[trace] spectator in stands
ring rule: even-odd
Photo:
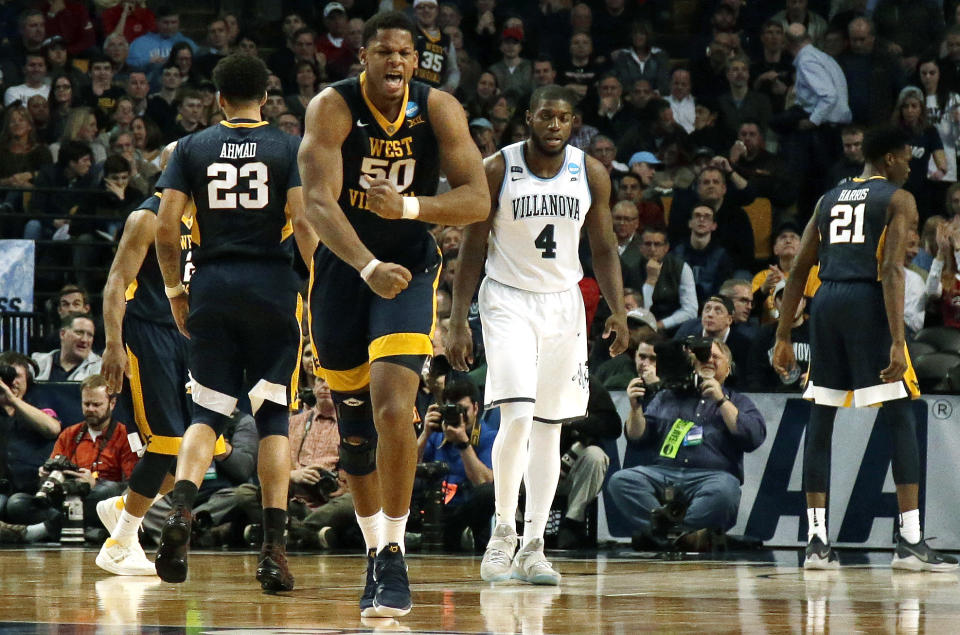
[[[14,351],[0,353],[0,365],[11,366],[16,372],[16,377],[9,384],[0,380],[0,435],[4,452],[0,458],[6,467],[5,478],[9,479],[12,492],[35,492],[37,487],[37,470],[49,455],[55,439],[62,428],[55,412],[34,400],[31,391],[37,369],[35,362],[25,355]],[[0,505],[0,514],[4,506]]]
[[[78,68],[68,54],[63,39],[58,35],[45,40],[42,49],[46,56],[48,77],[53,78],[60,74],[65,74],[69,76],[75,88],[83,86],[87,80],[87,75]],[[79,90],[74,94],[79,95]]]
[[[689,336],[695,336],[713,339],[724,343],[730,348],[733,364],[731,368],[730,385],[735,384],[734,379],[740,379],[744,375],[748,360],[751,343],[751,339],[739,330],[733,328],[735,310],[732,302],[727,297],[719,295],[712,295],[704,301],[700,317],[689,320],[681,325],[674,334],[674,339],[681,340]]]
[[[623,269],[624,285],[642,291],[643,307],[648,309],[657,317],[657,332],[671,332],[686,320],[696,317],[697,305],[696,291],[692,270],[679,258],[669,252],[670,248],[665,227],[649,226],[643,229],[641,247],[643,258],[635,268]]]
[[[26,53],[26,60],[23,68],[24,80],[23,84],[13,85],[6,89],[4,96],[4,106],[8,107],[16,101],[25,106],[29,98],[34,95],[48,96],[50,87],[48,81],[46,59],[44,53],[39,52]]]
[[[297,137],[302,137],[302,123],[299,117],[289,112],[283,113],[276,118],[276,126],[288,134]]]
[[[788,277],[799,248],[802,229],[794,220],[787,219],[778,226],[772,236],[773,244],[772,249],[774,262],[754,276],[752,281],[754,310],[757,314],[761,325],[775,321],[779,315],[774,304],[773,292],[778,282]],[[816,287],[816,274],[812,269],[805,290],[805,295],[811,298]]]
[[[353,508],[353,499],[343,475],[338,469],[340,439],[336,409],[325,381],[316,378],[311,394],[316,401],[312,406],[290,417],[289,426],[291,461],[289,504],[292,530],[291,539],[301,541],[301,546],[320,546],[324,548],[356,547],[363,543]],[[248,524],[262,523],[261,491],[258,485],[244,483],[235,488],[238,505]],[[330,491],[320,485],[333,487],[332,478],[336,478],[336,488]]]
[[[43,14],[35,9],[25,9],[18,16],[18,37],[13,38],[8,47],[4,48],[4,55],[0,57],[0,70],[2,70],[4,85],[9,86],[21,83],[24,77],[23,70],[26,60],[26,53],[42,52],[46,36],[44,18]]]
[[[344,39],[347,31],[347,17],[344,5],[338,2],[328,2],[323,9],[323,22],[326,32],[317,39],[317,50],[326,58],[326,74],[332,81],[347,77],[351,65],[355,60],[355,54],[346,43]]]
[[[910,229],[907,236],[903,267],[905,279],[904,302],[904,309],[905,331],[906,337],[912,340],[924,326],[925,315],[928,296],[924,277],[919,273],[911,268],[912,262],[919,251],[920,237],[914,229]]]
[[[552,59],[544,56],[540,56],[533,60],[533,74],[534,86],[539,87],[556,83],[556,71]]]
[[[705,55],[695,56],[690,68],[694,94],[698,97],[716,98],[728,88],[726,77],[726,67],[729,60],[736,55],[742,52],[740,41],[738,35],[730,32],[716,32],[709,44],[704,50]]]
[[[300,14],[291,11],[284,16],[281,28],[284,40],[284,45],[273,52],[269,57],[268,66],[274,73],[288,73],[298,59],[306,59],[316,62],[317,51],[314,30],[308,29]],[[305,30],[309,33],[309,47],[306,37],[302,42],[298,42],[299,37]],[[292,87],[285,84],[283,89],[287,90]]]
[[[282,92],[277,90],[267,90],[267,100],[262,107],[262,115],[266,121],[272,121],[281,114],[288,111],[286,101]]]
[[[673,248],[673,253],[684,261],[692,270],[696,287],[698,302],[702,303],[709,297],[718,293],[721,283],[731,276],[733,269],[732,262],[725,249],[711,239],[717,227],[714,217],[715,211],[708,205],[702,204],[694,207],[689,224],[690,234],[686,240]]]
[[[660,380],[657,374],[657,356],[655,348],[656,338],[638,343],[634,357],[635,376],[628,381],[625,390],[632,404],[635,400],[645,408],[652,400],[660,388]]]
[[[95,329],[94,322],[90,314],[70,313],[61,319],[60,338],[60,347],[48,353],[33,353],[32,358],[38,367],[35,379],[47,381],[81,381],[100,372],[101,357],[92,351]]]
[[[628,200],[634,203],[639,211],[639,229],[651,224],[665,225],[664,213],[659,194],[653,187],[653,180],[656,173],[651,164],[657,159],[651,152],[636,153],[631,159],[630,172],[621,177],[617,186],[617,199],[622,200]]]
[[[614,72],[620,81],[622,86],[632,87],[637,80],[645,79],[661,93],[666,94],[670,87],[669,58],[666,52],[653,45],[653,31],[651,26],[647,21],[640,20],[633,23],[631,27],[631,46],[616,52],[614,66]]]
[[[244,33],[240,34],[236,43],[237,52],[255,57],[260,57],[260,48],[259,39],[253,33]]]
[[[470,134],[481,153],[484,158],[491,156],[497,152],[497,145],[494,138],[494,131],[493,124],[486,118],[481,117],[470,120],[469,125]]]
[[[872,22],[863,16],[852,20],[848,26],[850,49],[837,58],[846,78],[852,121],[865,126],[877,125],[888,121],[898,93],[905,84],[903,71],[898,60],[883,48],[877,45]]]
[[[916,71],[919,58],[925,55],[936,55],[945,30],[944,13],[936,0],[879,0],[875,6],[872,16],[877,26],[877,34],[887,45],[889,52],[901,59],[901,64],[905,72],[910,76]]]
[[[779,22],[785,31],[792,24],[802,24],[815,45],[819,45],[822,41],[827,32],[828,24],[824,18],[808,9],[808,0],[786,0],[785,9],[773,15],[771,19]]]
[[[615,140],[623,138],[627,132],[637,127],[639,120],[639,112],[628,102],[624,101],[622,86],[619,79],[612,73],[606,73],[600,79],[597,86],[597,100],[595,108],[587,104],[585,112],[586,122],[596,127],[600,133],[608,136]]]
[[[773,113],[779,113],[784,110],[786,93],[793,83],[794,69],[792,63],[792,57],[785,49],[785,28],[780,22],[771,19],[763,24],[760,39],[762,51],[750,67],[750,77],[754,78],[753,89],[758,92],[767,96],[770,101]]]
[[[505,95],[513,99],[515,103],[525,101],[533,84],[533,64],[527,59],[520,57],[523,45],[524,32],[522,27],[516,26],[504,30],[500,35],[500,51],[502,55],[501,60],[489,67],[489,71],[496,76],[501,95]]]
[[[793,181],[788,175],[785,164],[781,158],[767,150],[764,134],[765,128],[757,120],[743,119],[737,130],[737,139],[729,151],[728,159],[730,165],[736,173],[747,181],[748,185],[756,195],[770,200],[777,217],[796,202],[796,191]]]
[[[786,29],[788,49],[794,57],[796,73],[795,87],[796,105],[783,115],[786,122],[779,131],[783,131],[782,152],[787,157],[789,172],[794,175],[800,185],[798,207],[802,216],[809,214],[826,185],[817,166],[831,163],[837,157],[839,126],[851,122],[846,80],[840,67],[834,59],[814,47],[803,25],[795,22]]]
[[[741,333],[752,340],[755,333],[755,326],[751,318],[753,302],[752,284],[748,279],[730,278],[721,284],[718,294],[730,300],[734,308],[733,330]]]
[[[937,304],[943,326],[960,329],[960,279],[957,275],[958,271],[957,260],[960,255],[960,235],[955,224],[944,222],[939,225],[936,231],[936,241],[937,247],[935,256],[931,264],[927,280],[927,295],[932,300],[938,300]]]
[[[453,94],[459,86],[461,76],[454,46],[447,36],[442,32],[438,20],[439,9],[437,0],[415,0],[413,9],[416,29],[415,45],[420,59],[420,65],[414,72],[414,77],[434,87]]]
[[[841,138],[843,150],[843,156],[834,163],[829,172],[828,184],[830,188],[849,181],[853,178],[858,177],[863,172],[864,160],[862,146],[864,133],[862,127],[855,125],[850,125],[843,128],[841,132]]]
[[[101,527],[96,511],[96,503],[123,493],[138,456],[130,450],[126,426],[113,417],[117,397],[108,393],[106,382],[100,374],[93,374],[81,381],[81,401],[84,420],[64,429],[58,437],[49,457],[62,456],[78,466],[78,471],[63,470],[65,477],[85,482],[89,487],[89,493],[83,497],[84,525],[88,528]],[[17,493],[8,500],[7,516],[13,522],[31,526],[47,521],[44,536],[35,536],[36,540],[58,540],[63,511],[58,507],[49,507],[32,493]],[[49,472],[41,466],[38,471],[41,478],[48,476]]]
[[[708,148],[710,157],[724,154],[729,146],[729,136],[725,134],[719,123],[720,111],[717,101],[707,98],[702,98],[695,103],[694,131],[687,137],[688,145],[696,149],[701,148]]]
[[[736,179],[744,180],[736,174],[725,158],[721,157],[719,163],[720,167],[708,166],[701,171],[697,179],[697,196],[700,203],[707,204],[715,210],[715,220],[718,226],[714,238],[720,246],[724,247],[732,260],[735,270],[752,271],[754,262],[754,246],[753,231],[749,218],[744,210],[727,196],[726,176]],[[689,215],[684,214],[684,222],[688,222]],[[678,214],[677,222],[681,221]]]
[[[931,181],[942,181],[946,174],[947,166],[943,144],[936,129],[928,122],[924,96],[921,90],[914,86],[908,86],[902,90],[897,100],[891,120],[893,124],[903,128],[910,136],[912,155],[910,162],[910,173],[903,187],[915,196],[921,221],[942,209],[942,200],[934,196],[935,189],[931,185]],[[927,171],[931,158],[937,168],[931,172]]]
[[[635,531],[651,536],[651,521],[661,513],[657,511],[664,503],[664,491],[668,483],[674,486],[677,498],[688,504],[680,527],[686,531],[706,530],[724,532],[735,525],[743,476],[742,455],[759,447],[765,439],[766,431],[763,417],[749,398],[723,386],[730,372],[731,355],[728,347],[719,342],[714,342],[710,360],[706,362],[694,361],[697,372],[710,378],[702,380],[697,389],[688,393],[662,388],[646,407],[639,395],[631,398],[631,410],[624,426],[628,442],[652,450],[650,463],[620,470],[609,479],[608,490],[613,500]],[[668,434],[679,434],[685,442],[663,445]],[[661,347],[657,347],[658,365],[662,362]]]
[[[315,65],[306,61],[300,61],[296,63],[296,81],[297,91],[286,95],[285,100],[288,111],[299,117],[305,116],[306,108],[310,101],[318,92],[319,78],[317,74]]]
[[[630,335],[630,344],[627,350],[615,357],[599,361],[602,357],[596,346],[589,362],[591,366],[591,379],[597,379],[606,390],[611,391],[625,390],[630,382],[638,375],[637,359],[634,352],[652,350],[653,344],[662,338],[657,331],[657,320],[650,311],[636,305],[636,301],[626,302],[625,296],[625,306],[630,307],[627,313],[627,322]]]
[[[176,118],[176,103],[179,91],[183,82],[182,76],[178,68],[174,65],[164,67],[161,74],[159,91],[149,94],[146,116],[161,130],[165,130],[173,126]]]
[[[211,77],[213,69],[218,61],[232,52],[229,39],[226,21],[220,17],[216,17],[207,24],[206,45],[198,48],[195,52],[196,56],[195,63],[200,74],[207,78]]]
[[[460,77],[458,88],[455,94],[462,103],[467,102],[483,69],[479,62],[465,48],[463,33],[459,27],[451,25],[443,27],[442,31],[450,40],[456,56]],[[362,20],[360,27],[362,31]]]
[[[500,97],[499,81],[494,73],[488,70],[481,73],[479,76],[471,97],[467,102],[465,106],[470,118],[483,117],[491,109],[494,103]]]
[[[46,15],[45,32],[48,36],[58,35],[64,38],[69,53],[73,55],[84,54],[95,46],[96,42],[94,27],[85,3],[78,0],[53,0],[42,2],[37,8]]]
[[[685,144],[688,136],[685,130],[675,122],[672,107],[668,101],[661,99],[655,99],[648,102],[647,111],[651,122],[649,126],[633,126],[619,141],[622,150],[618,159],[626,162],[634,153],[636,148],[646,148],[655,153],[661,154],[664,148],[673,143]]]
[[[132,103],[134,116],[145,116],[148,104],[148,96],[150,92],[150,85],[145,73],[141,71],[135,71],[128,74],[125,87],[125,95],[130,98]]]
[[[165,141],[172,141],[197,131],[204,127],[201,122],[202,112],[202,103],[200,95],[196,90],[186,89],[179,92],[179,102],[177,106],[177,115],[173,124],[166,132]],[[283,103],[283,98],[281,93],[279,102]]]
[[[622,422],[609,393],[594,377],[589,379],[589,395],[586,418],[562,423],[560,447],[561,460],[560,477],[557,487],[557,494],[566,498],[559,527],[557,546],[561,549],[580,549],[589,545],[586,519],[587,509],[600,494],[609,466],[609,457],[600,445],[604,439],[613,442],[622,435]]]
[[[156,27],[156,18],[152,10],[148,8],[143,0],[123,0],[113,6],[102,11],[99,18],[102,26],[102,34],[121,34],[127,42],[132,42],[142,35],[155,31]]]
[[[163,69],[170,67],[176,67],[180,72],[181,80],[181,84],[195,88],[203,78],[199,68],[194,64],[195,54],[194,50],[187,42],[178,42],[171,47],[169,55],[167,59],[160,68],[154,70],[150,75],[152,80],[155,80],[157,73],[162,73]]]
[[[805,316],[806,298],[802,297],[799,302],[791,330],[791,340],[797,364],[792,372],[784,374],[777,373],[772,364],[777,324],[771,323],[761,326],[751,346],[749,359],[745,369],[747,390],[754,392],[801,392],[804,388],[810,360],[810,346],[809,323]],[[774,286],[773,299],[775,310],[779,313],[786,281],[782,279]]]
[[[911,268],[921,274],[926,281],[936,253],[938,252],[937,235],[939,226],[946,221],[943,216],[936,215],[930,217],[923,223],[920,236],[921,240],[918,251],[911,264]],[[956,198],[960,204],[960,185],[954,184],[948,189],[947,198],[948,214],[952,205],[951,198]]]
[[[570,36],[569,51],[569,57],[560,61],[558,65],[558,83],[574,91],[581,99],[586,96],[589,90],[599,77],[603,67],[595,61],[593,53],[593,40],[588,32],[576,31]],[[577,4],[573,11],[577,11],[577,7],[589,8],[584,4]]]
[[[46,143],[53,143],[63,135],[68,117],[73,108],[79,100],[77,84],[68,74],[59,73],[54,75],[51,81],[51,89],[48,101],[50,119],[45,136],[41,139]]]
[[[729,139],[736,137],[743,122],[750,121],[756,122],[761,133],[765,131],[772,114],[772,108],[768,98],[764,94],[750,90],[750,62],[748,57],[744,55],[739,55],[730,59],[727,64],[726,75],[730,88],[718,97],[718,107],[724,131]]]
[[[136,70],[127,63],[127,58],[129,51],[129,44],[123,36],[118,34],[111,34],[105,39],[103,47],[103,54],[110,62],[114,72],[114,78],[116,82],[121,83],[125,82],[131,71]]]
[[[115,105],[117,98],[124,94],[124,90],[113,84],[115,72],[111,61],[105,55],[99,54],[91,58],[89,70],[90,82],[82,91],[80,99],[81,103],[94,109],[98,116],[103,118],[111,112]]]
[[[694,131],[695,104],[691,89],[691,72],[684,67],[676,67],[671,74],[669,94],[665,98],[670,105],[673,113],[673,120],[685,130],[688,134]]]
[[[960,24],[953,24],[947,30],[944,45],[946,55],[940,59],[941,81],[948,92],[960,92]]]
[[[587,152],[593,140],[600,132],[593,126],[584,124],[583,119],[583,111],[582,102],[574,107],[573,112],[573,120],[571,128],[571,136],[568,144]]]
[[[613,207],[611,211],[614,233],[617,239],[622,267],[632,269],[638,266],[643,257],[641,251],[640,220],[638,208],[632,200],[620,200]],[[625,175],[624,179],[629,179],[632,175]]]
[[[606,169],[612,180],[617,178],[630,171],[627,165],[616,160],[617,152],[617,148],[613,140],[608,136],[601,134],[596,134],[592,140],[588,149],[588,154],[598,160]]]
[[[613,52],[619,49],[628,48],[631,44],[632,26],[636,21],[637,17],[632,7],[623,0],[604,0],[604,3],[596,3],[592,20],[591,32],[597,45],[597,55],[605,64],[609,64],[613,61],[612,56]]]
[[[481,415],[479,391],[469,378],[448,381],[443,390],[443,403],[462,407],[456,418],[449,420],[444,417],[438,404],[430,404],[424,416],[424,427],[418,438],[418,460],[422,462],[443,461],[449,466],[449,474],[445,477],[447,496],[444,501],[444,542],[447,549],[457,549],[463,543],[462,536],[472,536],[472,549],[479,554],[485,547],[490,535],[490,517],[494,510],[494,495],[491,453],[499,422],[499,408],[491,409]]]
[[[151,163],[159,171],[159,158],[161,150],[161,133],[160,129],[154,121],[148,117],[134,117],[131,123],[130,129],[133,136],[134,146],[139,155],[143,160]]]
[[[96,182],[95,176],[92,172],[93,157],[89,144],[77,141],[66,141],[59,150],[57,163],[41,167],[34,183],[38,188],[60,188],[55,191],[40,191],[33,193],[30,203],[30,212],[37,217],[28,221],[24,230],[24,237],[35,240],[52,237],[57,229],[68,236],[68,229],[60,229],[69,225],[69,218],[72,210],[78,209],[80,197],[70,190],[93,188]]]
[[[4,113],[2,130],[0,128],[0,186],[30,188],[34,182],[36,173],[44,166],[52,163],[52,158],[46,146],[38,140],[31,116],[24,106],[11,106]],[[12,204],[16,209],[21,209],[21,192],[5,192],[0,201]],[[1,222],[5,226],[11,222],[6,220]],[[12,235],[4,232],[7,236]]]
[[[184,42],[188,43],[192,51],[197,48],[195,43],[189,38],[180,32],[180,20],[179,13],[170,6],[161,6],[156,13],[157,31],[145,33],[132,42],[128,56],[127,61],[131,66],[145,71],[149,76],[158,70],[170,56],[172,47],[179,42]]]

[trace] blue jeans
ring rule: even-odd
[[[621,470],[612,475],[608,483],[608,490],[613,500],[629,522],[632,529],[648,531],[650,524],[650,512],[661,505],[665,488],[672,484],[689,504],[683,523],[684,530],[712,529],[726,532],[735,525],[740,498],[740,482],[732,474],[719,470],[657,466],[637,466]]]

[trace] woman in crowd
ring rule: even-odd
[[[48,101],[50,117],[47,129],[46,143],[52,143],[62,136],[68,116],[77,103],[78,95],[75,83],[69,74],[61,73],[54,76],[51,82],[51,88]]]
[[[92,108],[85,106],[73,108],[67,119],[63,133],[58,141],[50,145],[50,150],[53,160],[56,161],[60,147],[65,141],[80,141],[89,145],[93,154],[93,163],[102,163],[106,157],[106,147],[98,141],[99,127],[96,116]]]
[[[52,162],[52,158],[46,146],[37,140],[33,123],[26,106],[12,105],[4,113],[2,129],[0,129],[0,185],[15,188],[32,188],[35,175],[41,166]],[[22,210],[22,190],[10,190],[5,192],[0,192],[0,204],[8,205],[13,209]],[[22,235],[22,223],[9,219],[0,218],[0,235],[9,237]]]
[[[134,144],[135,148],[143,159],[159,166],[159,158],[161,150],[162,134],[158,126],[150,119],[146,117],[138,116],[131,121],[131,131],[133,135]]]
[[[932,56],[921,60],[918,66],[918,74],[925,97],[927,121],[936,128],[943,146],[947,168],[943,179],[938,183],[930,183],[932,194],[932,201],[936,202],[944,200],[944,193],[951,184],[956,183],[958,179],[956,153],[956,140],[960,132],[960,94],[949,91],[941,80],[940,61]],[[932,161],[927,170],[928,174],[934,172],[938,166]]]
[[[942,181],[946,175],[948,167],[942,141],[938,132],[928,121],[924,95],[920,88],[909,86],[900,91],[892,116],[892,123],[908,132],[913,150],[913,156],[910,162],[910,176],[903,187],[915,196],[921,222],[941,208],[943,198],[941,193],[937,193],[931,183]],[[928,172],[928,167],[932,161],[936,168]]]
[[[296,75],[297,93],[288,95],[285,98],[288,110],[300,118],[304,118],[306,112],[306,108],[313,96],[317,95],[319,81],[321,80],[314,65],[307,61],[299,61],[296,65]]]

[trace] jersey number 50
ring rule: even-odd
[[[391,162],[387,160],[369,157],[365,157],[361,164],[361,175],[359,182],[363,189],[369,189],[369,180],[378,179],[386,179],[392,182],[398,193],[404,192],[412,183],[415,173],[416,160],[412,158],[398,160]]]
[[[213,179],[208,183],[207,192],[209,209],[234,209],[238,207],[249,209],[261,209],[267,205],[269,197],[268,178],[268,168],[263,162],[253,162],[244,164],[238,168],[232,164],[224,163],[214,163],[209,165],[207,169],[207,176]],[[249,191],[239,193],[232,191],[237,187],[238,177],[249,179],[248,185]]]

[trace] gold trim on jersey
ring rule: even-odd
[[[224,120],[219,123],[222,125],[229,128],[253,128],[268,125],[268,121],[250,122],[232,122]]]
[[[299,402],[298,398],[299,392],[299,378],[303,348],[303,340],[301,328],[303,315],[303,297],[299,292],[297,295],[296,314],[299,336],[297,362],[294,369],[289,386],[289,409],[294,412],[299,410]]]
[[[370,363],[384,357],[402,355],[433,355],[433,346],[430,336],[422,333],[391,333],[375,339],[368,346]]]
[[[331,390],[339,392],[356,392],[367,387],[370,382],[370,366],[369,362],[366,362],[354,368],[346,370],[335,370],[325,369],[316,364],[315,374],[326,381]]]
[[[875,175],[865,179],[861,177],[853,177],[851,181],[858,183],[864,183],[871,180],[878,179],[883,180],[887,180],[887,178],[883,176],[879,175]]]
[[[902,378],[898,381],[878,384],[853,390],[833,389],[815,385],[808,380],[807,384],[802,397],[815,403],[823,405],[847,408],[852,407],[877,407],[882,406],[883,402],[901,399],[905,397],[915,400],[921,397],[918,379],[915,371],[906,345],[904,345],[904,352],[906,364],[906,369]]]
[[[397,119],[392,123],[382,114],[368,97],[365,91],[366,77],[365,70],[359,75],[360,92],[368,108],[378,125],[391,137],[401,129],[405,117],[409,93],[409,82],[404,86],[404,94]]]
[[[135,278],[127,287],[125,291],[125,300],[130,301],[134,299],[136,292],[138,288],[138,282]]]
[[[435,44],[441,41],[443,33],[438,31],[438,35],[435,37],[423,29],[422,27],[418,26],[419,32],[429,41],[434,44]]]
[[[882,265],[888,226],[885,226],[878,241],[878,245],[875,254],[877,265],[877,280],[881,280],[881,272],[880,270]]]
[[[286,221],[281,230],[281,236],[280,241],[282,242],[294,234],[293,228],[289,200],[284,209]]]

